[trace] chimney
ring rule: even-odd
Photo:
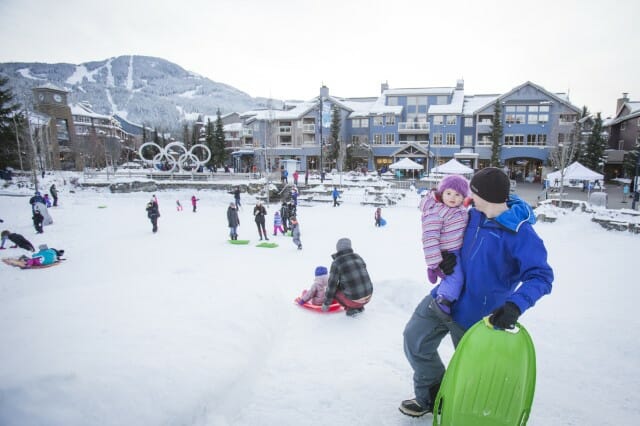
[[[389,89],[389,86],[388,81],[383,82],[385,83],[381,83],[381,94],[385,92],[384,91]]]
[[[456,90],[464,90],[464,80],[462,79],[458,79],[456,83]]]
[[[623,92],[622,94],[622,98],[617,99],[617,102],[616,113],[618,113],[624,104],[624,103],[629,102],[628,96],[628,92]]]
[[[325,98],[329,97],[329,88],[323,84],[321,88],[320,89],[320,97],[324,99]]]

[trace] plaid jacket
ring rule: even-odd
[[[363,259],[351,249],[346,249],[332,255],[334,260],[331,265],[328,284],[325,296],[325,303],[329,305],[334,298],[336,292],[339,288],[349,300],[357,300],[372,294],[373,290],[372,284]]]

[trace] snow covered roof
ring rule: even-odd
[[[491,94],[487,95],[477,95],[465,96],[463,108],[463,115],[468,116],[473,115],[481,109],[486,107],[488,105],[493,104],[497,100],[500,95],[496,94]]]
[[[353,102],[351,105],[353,112],[347,118],[362,118],[374,115],[378,115],[391,114],[398,115],[402,113],[403,107],[401,106],[393,106],[385,105],[386,97],[383,95],[373,101],[363,102]]]
[[[496,100],[501,100],[506,98],[526,86],[531,86],[543,93],[547,94],[551,98],[567,106],[577,112],[582,111],[577,107],[569,102],[567,95],[563,93],[557,94],[550,92],[542,87],[534,83],[528,81],[514,88],[508,92],[499,96],[499,97],[492,101],[478,108],[475,112],[484,109]]]
[[[464,90],[455,90],[452,97],[451,103],[446,104],[430,105],[428,112],[430,114],[460,114],[463,112],[464,96]]]
[[[87,116],[95,118],[106,119],[111,119],[111,116],[107,115],[100,114],[93,111],[89,105],[82,103],[76,103],[70,105],[71,113],[73,115],[83,116]]]
[[[234,132],[241,131],[243,127],[243,123],[238,123],[240,122],[236,123],[233,123],[227,124],[223,126],[223,130],[226,132]]]
[[[269,120],[291,120],[300,118],[304,115],[317,104],[314,102],[301,102],[293,108],[289,110],[269,109],[248,111],[241,114],[241,117],[250,118],[251,121],[256,120],[268,121]]]
[[[49,82],[45,84],[40,86],[34,87],[34,89],[45,89],[54,90],[66,93],[70,93],[68,90],[55,85]]]

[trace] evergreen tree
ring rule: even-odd
[[[225,143],[224,126],[221,117],[220,110],[218,110],[215,124],[214,135],[213,148],[212,155],[214,158],[214,163],[216,166],[220,166],[225,165],[228,157],[227,152],[225,149]]]
[[[205,144],[209,149],[211,151],[212,155],[207,165],[207,166],[211,167],[215,166],[213,152],[214,154],[214,125],[208,117],[207,122],[205,129]]]
[[[10,88],[4,88],[8,82],[8,78],[0,77],[0,168],[4,168],[8,166],[16,168],[20,167],[19,160],[18,143],[16,136],[20,137],[22,132],[15,130],[20,128],[18,124],[24,125],[24,121],[17,113],[20,107],[18,103],[14,102],[15,97]]]
[[[640,138],[639,138],[634,148],[626,153],[624,157],[623,168],[625,178],[626,177],[632,177],[636,176],[636,170],[638,158],[640,154]]]
[[[582,110],[579,115],[574,127],[574,140],[578,142],[576,147],[575,154],[575,159],[583,164],[583,158],[585,151],[585,142],[582,138],[582,125],[584,125],[579,122],[590,115],[587,106],[583,106]]]
[[[183,127],[182,131],[183,135],[183,142],[185,146],[185,147],[189,148],[190,138],[189,126],[187,122],[183,123]]]
[[[602,171],[605,160],[604,153],[607,147],[607,142],[602,135],[602,120],[601,115],[599,112],[594,120],[594,124],[586,145],[584,153],[582,157],[584,166],[596,171]]]
[[[492,120],[491,131],[491,141],[492,139],[491,156],[490,165],[494,167],[500,167],[500,160],[503,134],[502,113],[500,102],[496,102],[494,106],[494,115]]]
[[[340,134],[341,124],[340,110],[335,104],[332,109],[332,119],[331,123],[330,132],[329,145],[327,153],[327,159],[331,161],[336,163],[336,168],[341,172],[343,164],[338,160],[342,160],[341,155],[341,145],[339,137]]]

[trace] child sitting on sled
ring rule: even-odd
[[[21,259],[25,261],[25,267],[42,266],[46,266],[58,262],[60,257],[64,254],[64,250],[58,250],[53,248],[49,248],[46,244],[40,244],[38,252],[32,254],[31,259],[25,256],[21,256]]]
[[[308,290],[304,290],[301,297],[300,297],[298,302],[301,306],[307,302],[320,306],[324,302],[325,294],[328,283],[328,271],[326,267],[322,266],[315,267],[315,276],[313,284]]]

